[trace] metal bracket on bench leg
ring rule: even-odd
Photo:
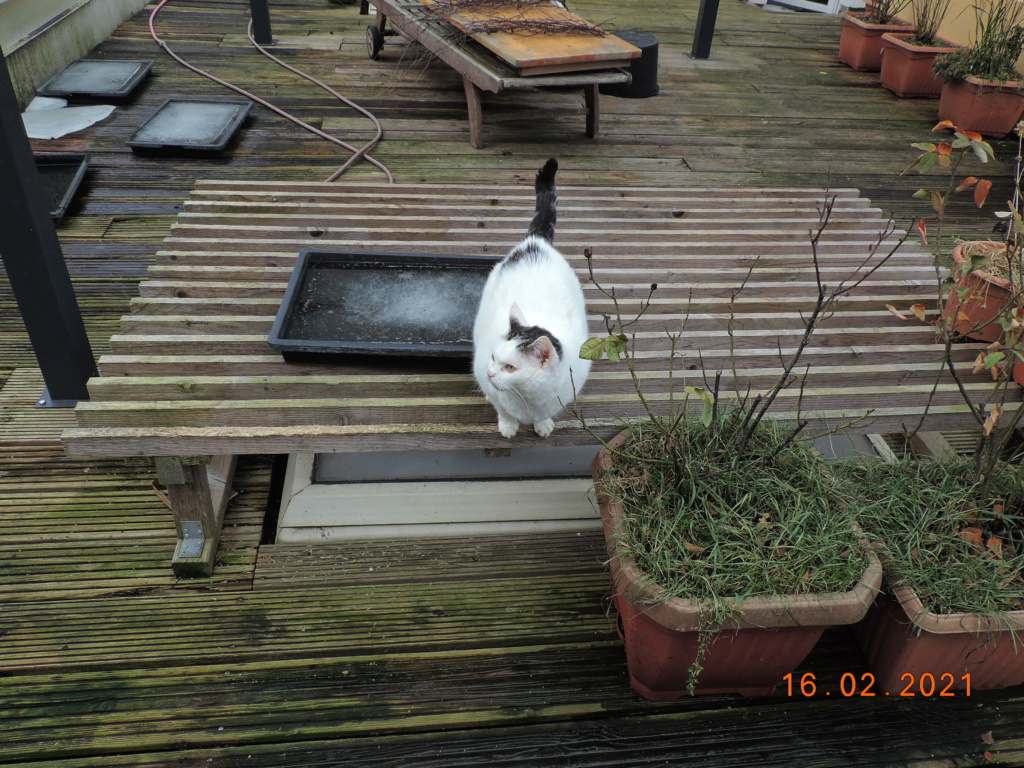
[[[167,489],[178,535],[178,541],[172,561],[173,572],[179,577],[210,577],[212,573],[225,512],[229,498],[237,456],[191,456],[179,457],[156,457],[158,476]]]
[[[200,521],[183,521],[180,523],[181,529],[181,539],[177,554],[179,558],[196,558],[201,556],[205,545],[206,538],[202,522]]]

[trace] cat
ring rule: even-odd
[[[570,404],[588,377],[591,361],[579,358],[579,350],[588,337],[587,315],[582,288],[571,266],[553,245],[557,203],[555,177],[559,163],[551,158],[535,176],[536,209],[525,238],[489,273],[473,328],[473,373],[485,397],[496,408],[499,433],[511,439],[522,423],[530,423],[538,436],[548,437],[554,429],[554,417]]]

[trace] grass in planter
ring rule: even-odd
[[[675,462],[666,453],[664,433],[650,421],[631,425],[631,437],[614,457],[611,492],[623,503],[624,521],[617,535],[644,574],[672,595],[698,601],[715,616],[724,617],[722,599],[844,592],[852,588],[866,567],[866,557],[851,527],[852,518],[836,499],[835,480],[823,471],[823,462],[808,445],[791,441],[792,431],[764,418],[742,450],[737,450],[741,421],[733,411],[720,415],[709,425],[697,419],[682,418],[676,426],[680,455]]]
[[[871,495],[862,505],[859,520],[867,535],[879,541],[886,560],[886,573],[891,583],[913,587],[926,609],[938,614],[971,613],[989,614],[1024,609],[1024,519],[1018,468],[1006,467],[995,479],[990,497],[980,495],[974,458],[942,457],[892,464],[873,462],[861,466],[845,465],[845,470],[857,474],[859,486]]]

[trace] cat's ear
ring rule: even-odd
[[[521,310],[516,303],[513,303],[510,309],[510,313],[509,317],[510,321],[510,329],[512,337],[516,335],[517,331],[529,327]]]
[[[529,353],[537,362],[540,368],[548,367],[556,360],[556,351],[553,344],[547,336],[540,336],[526,348]]]

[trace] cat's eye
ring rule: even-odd
[[[509,373],[513,373],[517,370],[515,366],[510,364],[507,364],[503,366],[503,370],[504,370]]]

